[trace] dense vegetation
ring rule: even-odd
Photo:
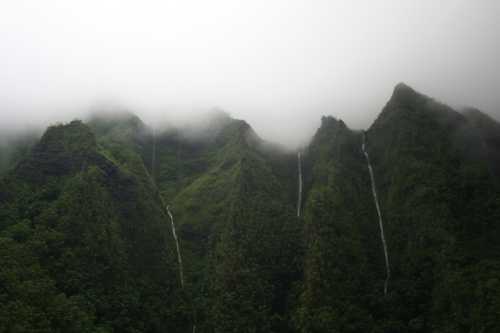
[[[179,330],[187,315],[183,294],[179,289],[171,235],[165,221],[165,214],[151,187],[132,172],[119,166],[99,151],[94,135],[88,127],[79,121],[49,128],[29,156],[2,180],[0,195],[0,262],[0,332],[52,331],[69,332],[119,331],[124,332]]]
[[[179,132],[165,132],[156,137],[156,165],[149,168],[156,170],[158,187],[166,201],[172,204],[172,211],[178,222],[186,273],[188,291],[194,307],[195,323],[199,331],[235,331],[244,332],[267,331],[288,331],[288,297],[292,282],[298,280],[299,265],[296,259],[299,250],[300,224],[294,216],[294,201],[283,188],[292,186],[286,182],[295,183],[296,179],[282,178],[296,166],[288,163],[289,156],[282,153],[274,154],[255,134],[245,122],[231,119],[224,115],[218,115],[215,122],[207,124],[204,131],[212,134],[189,139],[183,138]]]
[[[477,128],[469,123],[465,117],[446,106],[417,93],[405,85],[398,85],[391,99],[368,132],[368,146],[372,153],[381,195],[381,204],[387,220],[386,232],[392,255],[394,282],[389,301],[393,309],[399,309],[392,321],[398,325],[423,331],[454,332],[492,332],[500,330],[499,312],[500,296],[499,246],[500,232],[500,193],[494,172],[488,167],[488,154]]]
[[[306,170],[310,176],[304,218],[305,222],[306,252],[304,263],[304,279],[299,306],[296,312],[296,320],[300,332],[351,332],[370,331],[376,319],[381,303],[384,274],[382,250],[366,164],[361,151],[361,135],[348,129],[343,122],[330,117],[324,117],[320,128],[314,138],[306,155],[307,165]]]
[[[326,116],[308,147],[302,151],[304,187],[301,217],[297,217],[297,155],[261,140],[247,123],[217,112],[195,128],[152,130],[131,114],[93,116],[86,124],[80,121],[50,127],[36,144],[33,138],[0,150],[0,255],[0,332],[239,332],[500,332],[500,188],[499,184],[500,124],[477,110],[467,110],[463,115],[400,83],[375,122],[366,132],[366,146],[372,161],[384,223],[392,274],[387,295],[383,291],[385,272],[382,244],[366,161],[361,150],[362,133],[348,128],[342,121]],[[180,284],[176,247],[166,205],[174,217],[183,263],[185,285]]]

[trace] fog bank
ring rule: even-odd
[[[184,121],[215,107],[223,109],[236,118],[245,119],[261,137],[291,146],[307,141],[319,125],[321,115],[332,115],[342,119],[352,128],[364,128],[369,126],[390,96],[395,83],[403,81],[423,93],[456,107],[472,105],[498,118],[500,114],[500,42],[500,2],[494,0],[476,1],[455,0],[431,1],[329,1],[325,0],[231,1],[27,1],[2,1],[0,8],[0,130],[71,120],[101,105],[119,105],[135,113],[150,125],[165,119],[171,122]]]

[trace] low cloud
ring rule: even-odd
[[[403,81],[420,91],[455,107],[472,105],[500,119],[500,70],[499,65],[500,3],[493,1],[397,1],[344,2],[295,0],[289,1],[185,1],[150,3],[112,0],[75,2],[59,1],[6,1],[0,4],[0,40],[2,47],[0,58],[0,130],[4,132],[80,118],[93,110],[118,106],[135,113],[150,125],[167,122],[178,124],[194,121],[216,106],[249,123],[262,138],[293,147],[306,142],[318,127],[321,115],[333,115],[354,128],[368,128],[389,97],[396,82]]]

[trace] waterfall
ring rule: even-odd
[[[182,289],[184,286],[183,265],[178,238],[176,232],[173,216],[169,209],[169,207],[167,204],[166,209],[168,214],[170,218],[171,222],[172,233],[176,244],[177,256],[179,268],[179,272],[181,285]]]
[[[155,129],[153,126],[152,139],[152,150],[151,169],[151,175],[154,183],[155,179],[155,174],[156,156],[156,142]]]
[[[176,232],[173,216],[169,209],[168,205],[165,206],[163,199],[160,193],[158,193],[162,204],[166,207],[166,210],[170,218],[171,222],[171,226],[172,232],[176,245],[178,263],[179,267],[179,271],[181,286],[183,289],[184,285],[183,269],[182,260],[178,238]],[[151,169],[151,174],[154,184],[155,180],[154,174],[156,159],[156,139],[155,130],[153,127],[152,140],[152,146]]]
[[[298,193],[297,212],[297,217],[300,217],[301,210],[302,192],[302,175],[301,158],[301,154],[299,151],[297,155],[298,161]]]
[[[388,284],[390,277],[390,270],[388,253],[387,248],[384,231],[382,215],[381,213],[376,187],[375,179],[368,152],[367,152],[365,143],[366,139],[365,133],[363,132],[362,146],[362,150],[364,155],[366,159],[371,181],[371,185],[373,198],[375,203],[376,209],[378,216],[379,225],[381,238],[382,243],[384,252],[386,269],[386,278],[384,284],[384,295],[388,294],[387,293]]]
[[[180,247],[175,227],[173,216],[169,208],[169,204],[165,207],[170,218],[171,222],[172,233],[175,241],[177,253],[177,257],[179,269],[179,273],[181,285],[181,288],[184,288],[184,283],[183,264],[180,249]],[[192,333],[196,333],[196,324],[192,323]]]
[[[160,193],[158,192],[160,200],[162,204],[166,209],[166,211],[170,219],[171,223],[171,228],[174,239],[176,246],[177,258],[179,269],[179,273],[181,288],[184,288],[184,277],[182,256],[181,255],[179,241],[177,235],[173,216],[169,208],[169,205],[166,206]],[[155,176],[156,154],[156,137],[155,130],[153,127],[152,136],[152,146],[151,169],[151,176],[154,184],[155,182]],[[192,333],[196,333],[196,326],[193,322],[192,329]]]

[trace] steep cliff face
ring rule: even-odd
[[[203,136],[187,138],[175,131],[160,133],[156,136],[156,155],[157,184],[164,198],[169,203],[176,218],[185,269],[186,286],[195,310],[195,323],[198,331],[230,331],[235,330],[264,331],[288,330],[288,297],[292,282],[298,279],[298,266],[296,258],[299,250],[300,224],[294,216],[295,205],[287,190],[297,180],[286,178],[289,173],[295,174],[294,166],[287,164],[294,155],[283,153],[262,141],[246,122],[227,118],[222,126],[209,126]]]
[[[367,133],[367,144],[377,177],[382,209],[385,216],[388,245],[392,252],[393,284],[391,299],[391,313],[397,314],[399,323],[420,327],[423,331],[434,330],[477,331],[498,329],[494,321],[480,322],[478,312],[493,313],[499,309],[493,305],[485,305],[500,300],[499,286],[493,279],[498,273],[498,256],[500,248],[497,244],[500,228],[498,221],[500,214],[499,189],[489,167],[488,154],[483,140],[474,127],[464,116],[448,107],[416,92],[402,83],[395,88],[392,98]],[[489,289],[487,297],[483,292],[484,288]]]
[[[325,117],[305,156],[307,187],[304,214],[306,245],[302,291],[296,314],[298,329],[304,332],[355,331],[496,331],[498,323],[492,319],[499,308],[500,292],[498,281],[500,248],[495,240],[500,236],[500,194],[494,169],[496,128],[494,121],[477,114],[465,117],[451,108],[417,92],[404,84],[397,84],[392,96],[375,122],[366,133],[366,151],[370,157],[384,223],[391,275],[387,296],[382,293],[384,261],[375,207],[371,198],[369,173],[361,152],[361,133],[349,130],[341,120]]]
[[[324,117],[321,125],[304,155],[304,172],[306,176],[306,194],[304,206],[305,250],[304,263],[304,278],[298,304],[295,311],[296,328],[302,332],[353,331],[368,331],[374,326],[376,306],[383,295],[384,271],[384,260],[382,246],[380,242],[376,212],[371,192],[369,174],[361,148],[362,136],[360,132],[350,130],[342,121],[329,117]]]
[[[176,281],[177,272],[172,236],[153,188],[146,185],[133,173],[121,167],[106,156],[89,127],[78,121],[49,128],[30,154],[11,172],[3,179],[0,194],[1,248],[2,268],[0,279],[2,287],[0,313],[1,331],[101,331],[176,331],[188,324],[187,314],[183,312],[183,296]]]
[[[19,156],[19,162],[7,168],[0,184],[0,331],[149,332],[273,332],[499,332],[498,314],[500,310],[500,188],[498,178],[500,124],[477,110],[460,113],[400,83],[379,116],[366,132],[352,130],[341,120],[325,116],[310,145],[300,151],[300,165],[296,152],[288,152],[259,138],[248,124],[218,111],[190,128],[153,130],[132,114],[93,117],[85,124],[79,121],[50,127],[35,146]],[[302,196],[298,215],[299,186]]]

